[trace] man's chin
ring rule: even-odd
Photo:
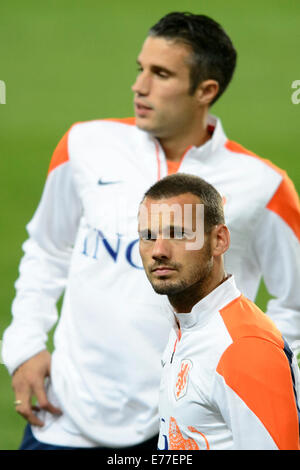
[[[179,293],[183,290],[183,286],[181,285],[179,286],[174,284],[160,283],[152,283],[152,286],[154,290],[157,294],[164,295],[169,295],[167,296],[174,295]]]
[[[151,132],[151,129],[152,127],[147,119],[136,116],[136,126],[140,129],[149,132]]]
[[[135,119],[136,121],[136,125],[139,129],[147,132],[153,136],[154,137],[159,138],[160,136],[159,127],[154,125],[149,119],[140,117],[136,115]]]

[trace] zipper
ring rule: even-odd
[[[181,331],[179,327],[178,332],[178,336],[175,342],[173,352],[171,356],[170,363],[171,365],[173,361],[173,360],[177,345],[178,341],[180,341],[181,337]]]

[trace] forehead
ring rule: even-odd
[[[192,51],[191,47],[184,43],[159,37],[148,36],[143,45],[140,53],[138,57],[138,60],[146,65],[155,65],[157,66],[175,68],[179,66],[188,68],[188,59]]]
[[[185,226],[194,225],[195,219],[199,213],[200,206],[202,206],[201,200],[196,196],[190,193],[181,194],[181,195],[168,198],[157,199],[145,198],[140,207],[139,214],[139,223],[140,229],[147,227],[152,227],[173,225],[178,225]]]

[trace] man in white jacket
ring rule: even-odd
[[[106,448],[132,448],[153,439],[158,431],[157,405],[161,354],[168,339],[169,325],[160,308],[161,298],[154,293],[144,275],[138,248],[136,213],[144,191],[160,178],[178,171],[203,176],[218,189],[224,199],[225,211],[232,238],[231,248],[225,258],[226,268],[235,274],[238,287],[250,298],[254,300],[262,275],[272,298],[267,310],[291,344],[300,337],[300,317],[298,289],[300,280],[299,249],[300,227],[299,201],[292,183],[283,171],[227,138],[218,119],[209,115],[209,108],[228,86],[235,68],[236,52],[228,36],[218,24],[205,16],[179,13],[165,15],[151,30],[138,57],[139,71],[134,87],[135,118],[92,121],[74,124],[60,141],[53,155],[41,201],[27,229],[30,236],[23,246],[24,251],[12,309],[13,319],[3,337],[3,359],[12,377],[16,409],[29,423],[22,448]],[[65,297],[55,334],[53,355],[46,350],[47,333],[58,319],[56,304],[63,292]],[[32,399],[35,395],[39,404],[32,409]]]
[[[252,302],[242,295],[236,286],[233,275],[225,272],[223,255],[230,247],[230,235],[224,219],[222,198],[215,188],[199,177],[179,173],[162,179],[153,185],[146,193],[140,207],[139,220],[140,251],[146,274],[155,292],[167,296],[166,313],[170,318],[172,326],[168,344],[164,354],[159,404],[160,416],[159,450],[299,450],[298,364],[281,334],[272,321]]]

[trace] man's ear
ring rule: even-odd
[[[201,82],[198,86],[195,93],[197,98],[198,103],[202,106],[210,106],[211,103],[219,92],[219,84],[216,80],[210,79]]]
[[[229,230],[226,225],[222,224],[221,224],[214,227],[211,234],[212,254],[212,256],[220,256],[224,254],[229,248],[230,244],[230,234]]]

